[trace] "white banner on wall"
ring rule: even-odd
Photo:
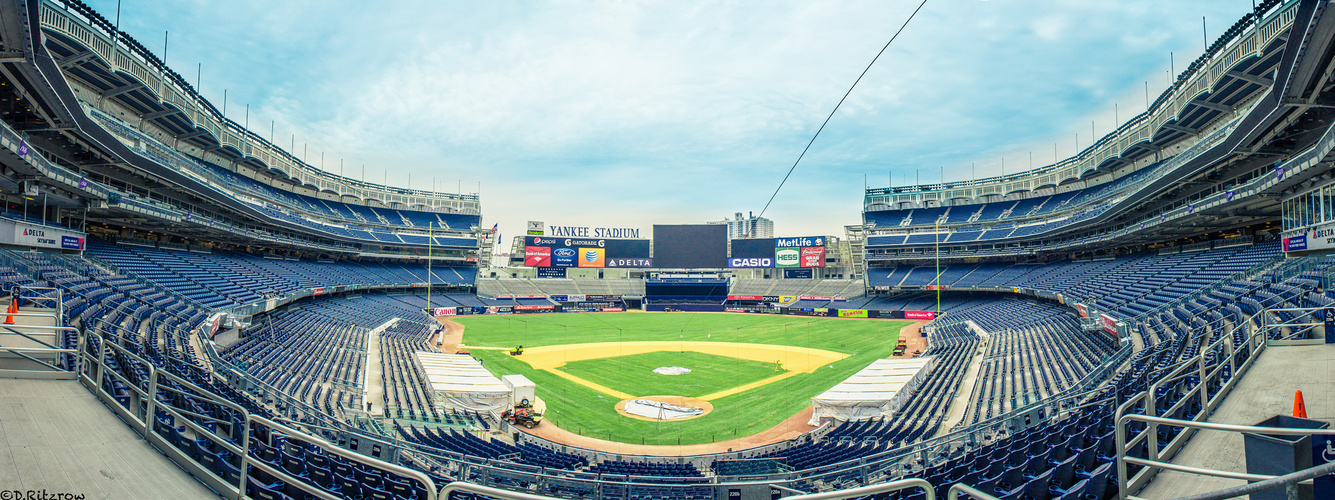
[[[0,243],[21,246],[73,250],[83,250],[86,242],[84,233],[68,229],[0,219]]]

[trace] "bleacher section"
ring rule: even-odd
[[[342,203],[289,192],[260,182],[199,158],[180,153],[127,124],[91,107],[84,107],[101,126],[121,138],[138,153],[165,166],[182,169],[210,181],[212,186],[225,188],[222,192],[257,207],[279,219],[295,222],[318,229],[366,239],[365,234],[371,234],[371,238],[389,242],[404,242],[386,232],[377,234],[370,226],[384,226],[391,229],[410,228],[423,232],[427,228],[467,231],[479,225],[480,215],[474,214],[426,212]],[[427,237],[423,234],[419,240],[407,243],[426,244]],[[452,240],[441,238],[436,244],[446,244]],[[327,222],[311,221],[310,217],[321,219]]]
[[[1205,342],[1226,333],[1220,324],[1236,324],[1262,307],[1324,305],[1334,301],[1328,294],[1312,292],[1335,259],[1314,267],[1303,259],[1286,264],[1308,270],[1300,273],[1284,267],[1219,284],[1243,271],[1274,267],[1275,243],[1182,253],[1142,254],[1108,260],[1027,265],[972,264],[943,269],[943,280],[983,284],[1022,282],[1068,293],[1088,292],[1118,310],[1137,311],[1166,299],[1194,295],[1193,299],[1157,312],[1137,334],[1145,338],[1145,348],[1077,416],[994,437],[987,448],[922,464],[913,474],[943,485],[958,479],[1001,494],[1026,489],[1106,494],[1111,441],[1111,408],[1105,401],[1142,390],[1151,371],[1194,355]],[[362,407],[358,395],[366,331],[394,317],[404,318],[381,334],[382,383],[394,389],[387,409],[399,436],[433,449],[525,465],[596,473],[698,478],[700,470],[656,462],[604,461],[593,464],[579,456],[477,437],[466,430],[494,425],[476,415],[441,415],[435,411],[413,363],[412,351],[424,348],[433,329],[421,317],[424,295],[317,296],[256,317],[243,340],[224,350],[221,358],[326,416],[345,420]],[[933,324],[927,353],[939,359],[916,396],[894,417],[839,424],[822,438],[761,455],[786,469],[801,470],[874,456],[945,432],[951,403],[963,397],[968,409],[955,428],[983,422],[1072,389],[1117,348],[1103,333],[1082,331],[1070,308],[1032,299],[947,295],[940,303],[945,314]],[[228,252],[203,254],[95,242],[111,259],[88,260],[70,255],[4,251],[0,255],[9,287],[16,283],[58,286],[69,294],[66,305],[71,325],[99,327],[105,338],[243,405],[247,410],[269,415],[279,398],[255,398],[212,380],[189,343],[189,328],[202,322],[206,311],[181,300],[166,288],[180,275],[163,273],[137,279],[107,271],[112,259],[134,269],[185,270],[164,253],[212,257],[208,265],[253,279],[273,273],[244,264],[261,259]],[[934,309],[935,292],[861,298],[867,305],[906,309]],[[280,464],[320,482],[330,462],[302,453],[278,454]],[[365,277],[387,269],[307,262],[321,278],[336,273]],[[117,350],[107,356],[130,383],[142,383],[145,369]],[[225,475],[230,458],[216,444],[204,442],[195,453]],[[960,394],[970,361],[981,352],[982,364],[971,394]],[[109,378],[105,385],[126,406],[134,403],[127,383]],[[850,284],[840,281],[809,283],[787,279],[830,294]],[[181,401],[207,415],[238,416],[206,403]],[[471,302],[472,295],[434,295],[431,301]],[[309,419],[298,407],[286,406],[283,414]],[[297,274],[273,283],[306,285]],[[174,419],[161,417],[162,429],[181,427]],[[908,270],[882,270],[885,276],[910,276]],[[229,290],[210,282],[218,296]],[[989,333],[983,339],[967,322]],[[382,473],[377,485],[390,485]],[[189,431],[175,431],[186,442]],[[776,283],[738,283],[738,287]]]
[[[918,267],[876,268],[868,270],[868,286],[918,288],[937,283],[951,288],[1008,290],[1014,286],[1060,294],[1068,300],[1095,305],[1100,310],[1122,317],[1136,317],[1176,300],[1203,286],[1216,282],[1279,256],[1279,240],[1273,240],[1261,244],[1175,253],[1145,253],[1104,260],[1082,261],[1060,261],[1042,265],[1022,264],[951,264],[942,266],[939,281],[934,267]],[[865,307],[876,308],[872,301]]]
[[[86,251],[90,256],[142,279],[154,282],[186,297],[209,309],[229,308],[303,289],[355,284],[407,284],[427,282],[427,267],[421,264],[359,263],[344,261],[333,263],[320,263],[304,260],[277,260],[223,250],[204,253],[130,245],[117,245],[98,238],[89,237]],[[431,272],[431,283],[439,285],[468,285],[475,279],[477,269],[434,266]]]
[[[921,245],[943,243],[964,243],[1014,238],[1047,232],[1080,222],[1102,214],[1112,207],[1111,201],[1125,196],[1146,179],[1162,174],[1166,159],[1137,170],[1117,179],[1097,186],[1066,192],[998,202],[956,205],[948,207],[864,211],[864,221],[874,229],[881,230],[902,228],[917,231],[906,234],[874,234],[868,237],[867,246]]]

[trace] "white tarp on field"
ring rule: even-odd
[[[481,363],[468,355],[439,353],[419,351],[415,354],[431,389],[432,397],[437,408],[463,410],[489,413],[498,416],[509,407],[511,389],[483,367]]]
[[[841,421],[854,421],[891,415],[905,404],[929,372],[933,360],[932,356],[906,359],[879,359],[831,389],[813,398],[813,414],[810,425],[819,425],[822,418],[831,418]]]
[[[688,418],[702,414],[704,409],[688,407],[662,402],[643,399],[634,399],[627,402],[625,406],[625,412],[644,417],[665,420]]]

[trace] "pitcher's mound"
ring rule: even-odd
[[[688,420],[700,417],[712,411],[713,405],[707,401],[689,397],[677,396],[654,395],[656,396],[645,396],[623,400],[617,403],[615,407],[619,414],[631,418],[648,421],[664,421],[671,422]]]

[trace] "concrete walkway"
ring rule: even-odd
[[[1268,347],[1212,416],[1210,422],[1243,425],[1252,425],[1276,415],[1292,415],[1295,390],[1302,390],[1309,418],[1335,423],[1335,345],[1315,345],[1311,346],[1274,346]],[[1244,473],[1246,466],[1242,434],[1218,431],[1200,431],[1191,438],[1171,463]],[[1244,484],[1244,481],[1185,474],[1169,471],[1161,473],[1136,496],[1149,499],[1172,498],[1208,492]]]
[[[956,396],[952,402],[945,418],[936,435],[942,435],[948,433],[965,418],[970,407],[984,355],[992,341],[985,339],[980,346],[971,360],[966,372],[957,391]]]
[[[382,359],[380,348],[380,333],[397,323],[400,319],[394,318],[368,332],[367,339],[367,348],[366,365],[363,370],[364,378],[362,382],[363,388],[363,407],[369,402],[372,406],[372,416],[383,414],[386,407],[385,388],[381,382],[383,370]]]
[[[91,499],[199,499],[220,498],[213,491],[174,464],[124,423],[108,408],[76,381],[15,379],[0,378],[0,490],[45,490],[50,495],[69,493]]]

